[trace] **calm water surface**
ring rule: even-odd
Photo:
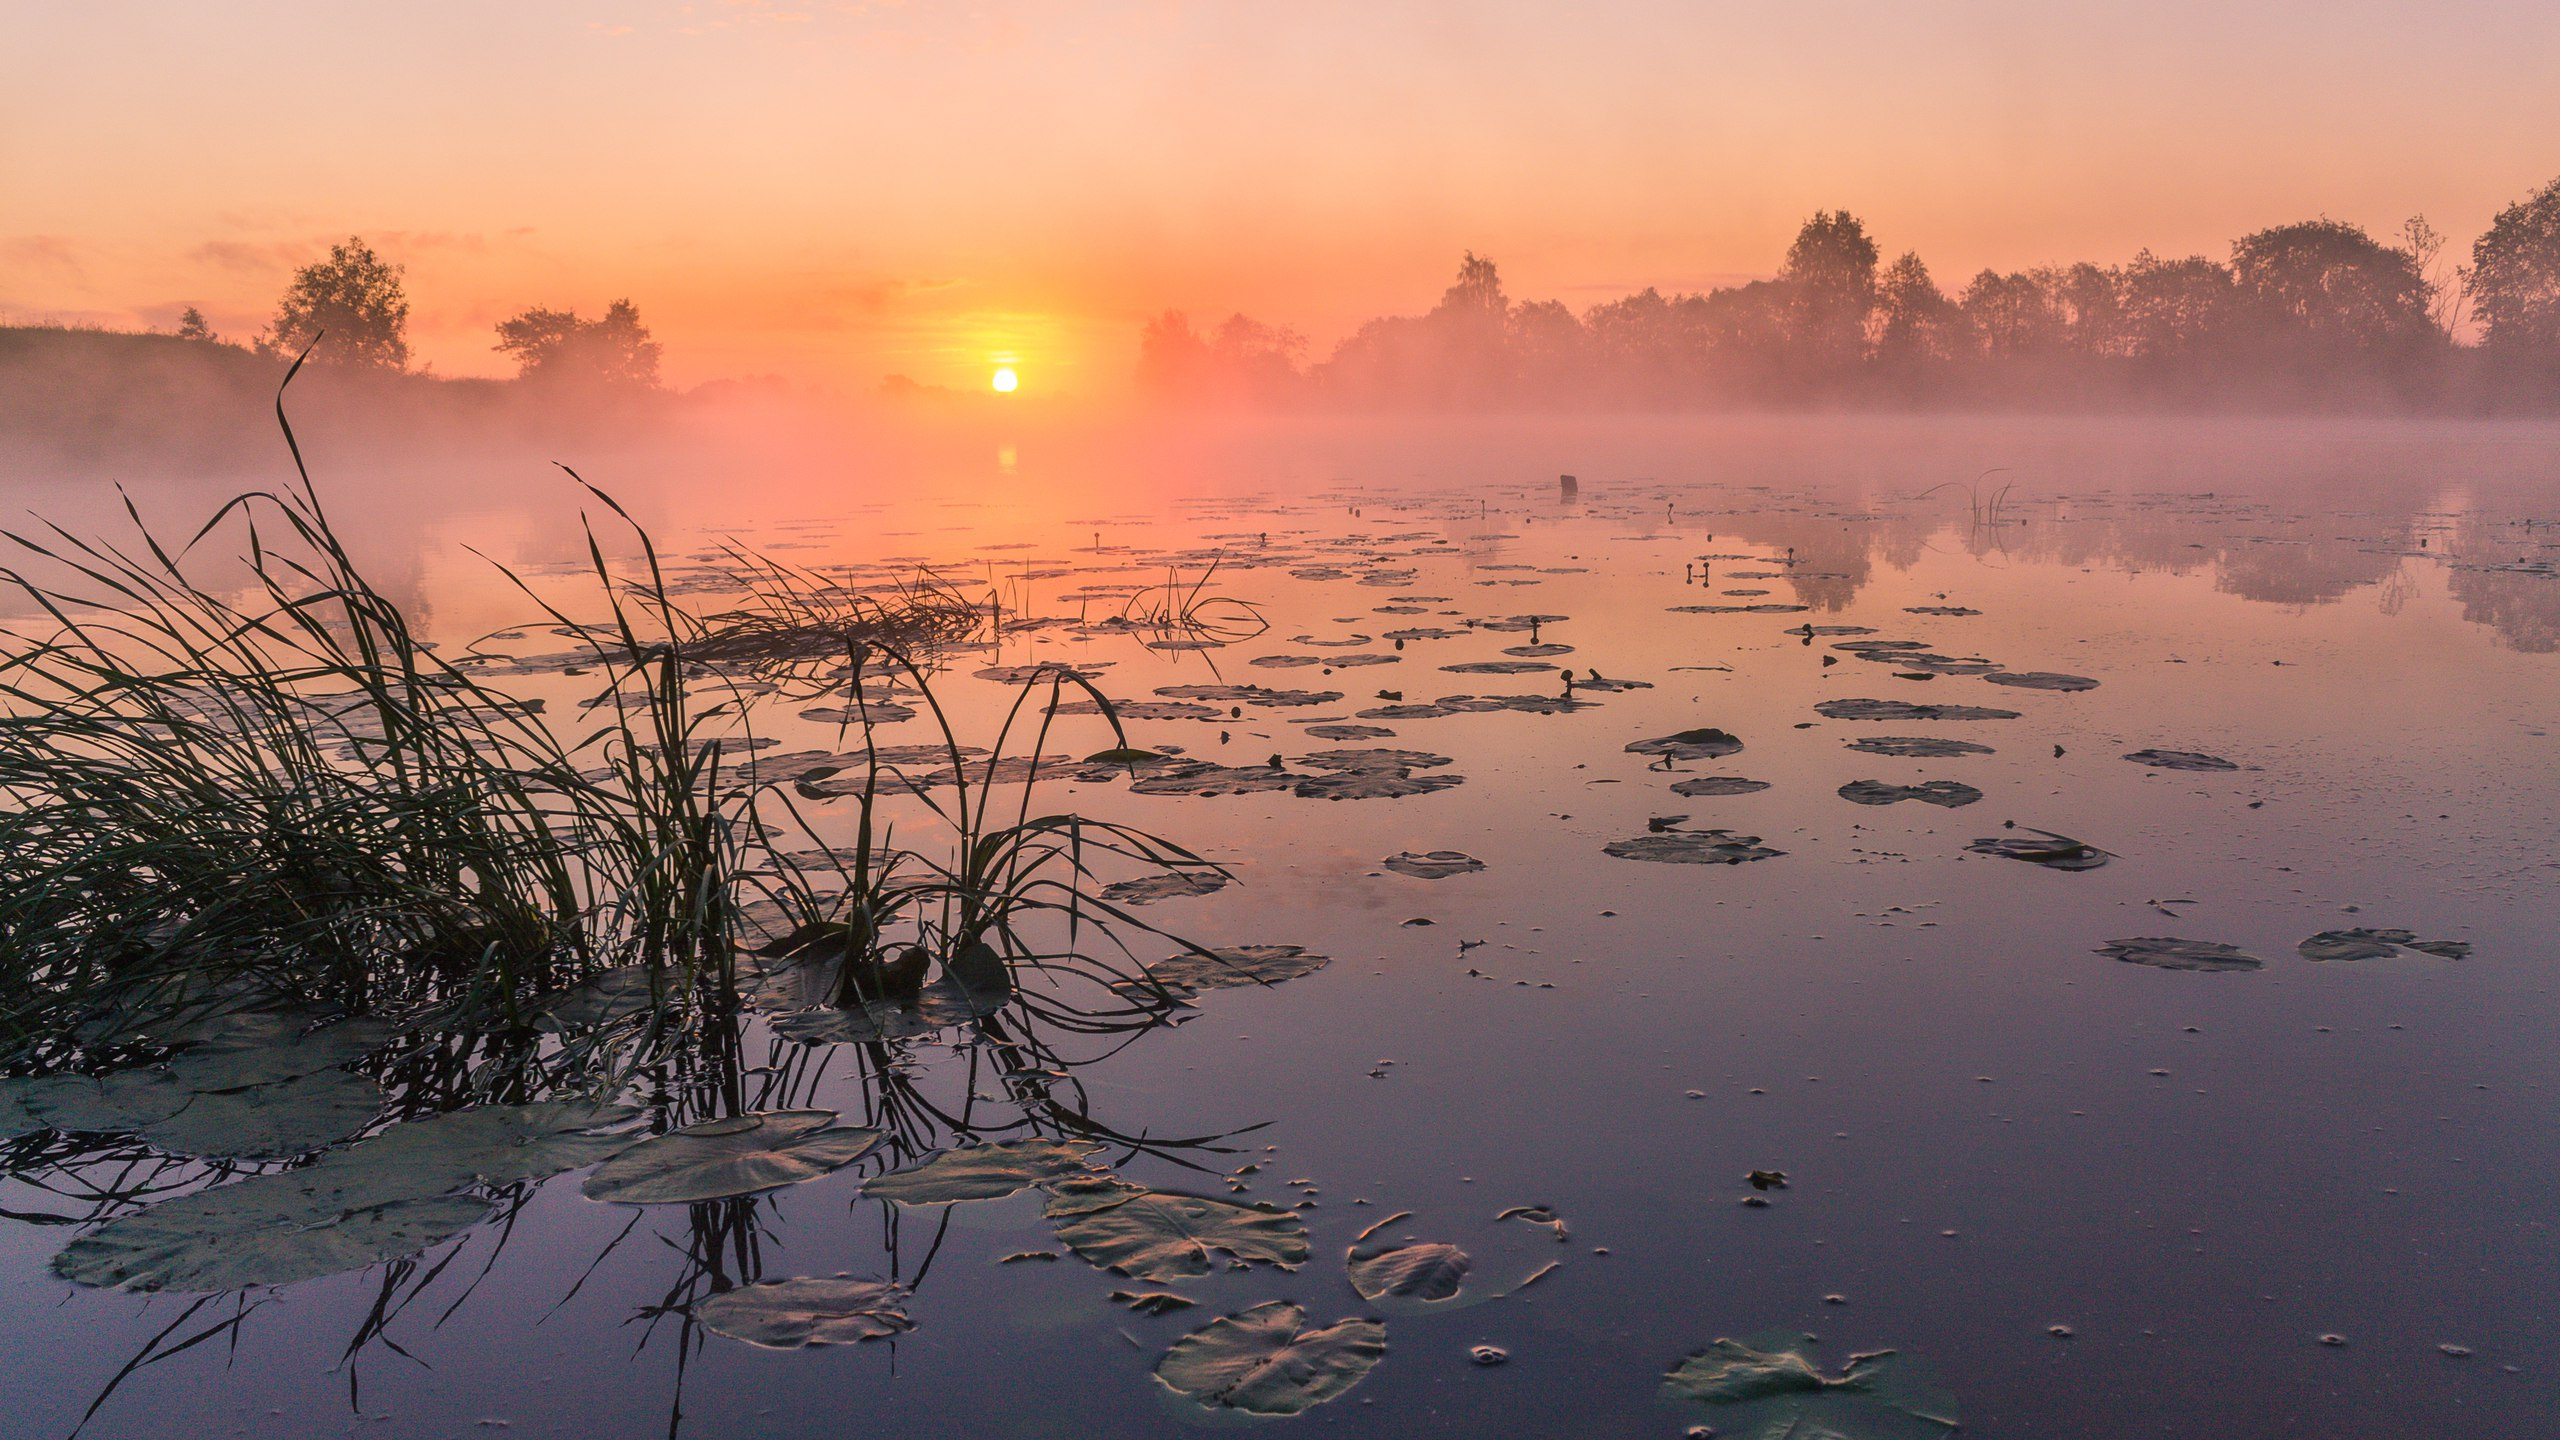
[[[207,1303],[73,1288],[48,1272],[95,1170],[51,1165],[0,1184],[0,1434],[67,1435],[104,1390],[90,1435],[1177,1436],[1205,1423],[1150,1376],[1167,1345],[1219,1315],[1285,1297],[1320,1324],[1367,1313],[1340,1256],[1373,1223],[1468,1249],[1482,1290],[1561,1263],[1522,1293],[1446,1313],[1390,1316],[1387,1358],[1346,1396],[1287,1423],[1332,1435],[1678,1435],[1715,1417],[1659,1399],[1664,1371],[1717,1338],[1809,1333],[1826,1364],[1885,1347],[1925,1361],[1974,1436],[2539,1436],[2560,1430],[2556,935],[2560,930],[2560,448],[2544,438],[2282,441],[2266,462],[2227,433],[2145,450],[2082,434],[2001,475],[1957,436],[1874,433],[1722,452],[1657,433],[1641,456],[1553,436],[1434,450],[1435,435],[1276,440],[1116,479],[1101,465],[1046,479],[1036,446],[950,460],[951,476],[808,483],[782,501],[729,506],[721,479],[651,491],[676,552],[729,532],[796,563],[881,575],[916,558],[999,593],[1021,629],[952,667],[964,735],[981,743],[1014,693],[977,668],[1065,660],[1126,701],[1172,686],[1251,685],[1330,698],[1130,726],[1136,743],[1242,766],[1359,746],[1425,751],[1462,784],[1393,799],[1140,795],[1117,783],[1041,784],[1051,806],[1142,825],[1232,867],[1239,884],[1143,912],[1208,944],[1298,944],[1332,963],[1273,988],[1213,992],[1183,1025],[1063,1047],[1087,1114],[1163,1153],[1103,1156],[1141,1183],[1303,1207],[1312,1260],[1136,1285],[1065,1254],[1032,1196],[903,1211],[857,1193],[880,1159],[752,1202],[631,1209],[581,1199],[574,1174],[420,1262]],[[687,1329],[668,1303],[731,1282],[840,1273],[908,1279],[916,1329],[891,1343],[772,1353]],[[514,502],[428,527],[404,583],[455,638],[525,618],[451,540],[538,563],[569,558],[557,515]],[[1258,606],[1270,628],[1223,649],[1166,651],[1091,627],[1127,588],[1203,572],[1211,590]],[[909,1043],[915,1089],[993,1132],[1022,1113],[963,1031]],[[799,1065],[790,1098],[867,1115],[856,1062],[757,1038],[754,1056]],[[1647,864],[1605,846],[1716,829],[1781,853],[1733,865]],[[2315,963],[2297,945],[2346,927],[2399,928],[2470,951]],[[2075,873],[1970,851],[2017,826],[2075,836],[2115,858]],[[2263,963],[2225,971],[2128,964],[2100,947],[2143,936],[2225,943]],[[1995,708],[2013,719],[1835,719],[1816,707],[1852,699]],[[1852,804],[1842,785],[1968,785],[1972,804]],[[1455,695],[1580,702],[1390,719],[1358,713]],[[1739,752],[1665,763],[1628,745],[1712,726]],[[1484,868],[1434,881],[1384,870],[1388,855],[1461,851]],[[1987,749],[1928,759],[1849,748],[1875,736],[1962,740]],[[837,743],[778,700],[757,724],[789,750]],[[2096,682],[2069,690],[1995,684],[1972,661]],[[2176,771],[2123,758],[2141,750],[2209,753],[2236,768]],[[1072,717],[1048,749],[1082,755],[1109,742],[1098,720]],[[1158,1287],[1198,1304],[1149,1318],[1106,1297]],[[1767,782],[1746,794],[1675,794],[1702,775]],[[1562,1217],[1565,1237],[1497,1214],[1534,1204]],[[1501,675],[1444,668],[1508,659],[1559,667]],[[574,699],[575,681],[535,675],[520,690]],[[1314,739],[1310,727],[1348,723],[1393,736]],[[1900,662],[1878,640],[1960,663]]]

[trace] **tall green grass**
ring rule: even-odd
[[[594,656],[603,684],[572,735],[433,648],[349,556],[303,461],[279,392],[275,416],[295,460],[291,484],[234,498],[182,544],[165,544],[129,502],[132,537],[116,543],[49,527],[0,534],[16,552],[0,578],[36,621],[0,633],[0,1062],[24,1069],[91,1062],[197,1014],[291,1001],[394,1015],[478,1037],[527,1037],[543,996],[612,966],[646,969],[650,1034],[670,1035],[691,1005],[734,1008],[752,907],[839,929],[845,975],[897,946],[921,946],[951,978],[999,1001],[1035,972],[1049,984],[1023,1002],[1067,1024],[1115,1030],[1144,1016],[1114,983],[1135,973],[1130,937],[1172,938],[1097,895],[1103,867],[1205,868],[1200,856],[1127,826],[1034,808],[1057,697],[1070,682],[1096,699],[1119,752],[1127,743],[1107,698],[1064,670],[1022,688],[984,760],[971,759],[934,688],[933,652],[995,628],[996,611],[931,578],[879,598],[737,550],[731,556],[746,606],[699,616],[679,603],[647,532],[602,490],[585,487],[637,546],[637,571],[624,575],[589,527],[590,597],[578,607],[517,580],[525,596]],[[855,725],[862,778],[832,793],[854,802],[850,826],[818,825],[749,759],[754,696],[778,683],[842,687],[860,703],[874,677],[892,678],[929,708],[949,762],[929,784],[882,762],[868,723]],[[1007,754],[1031,698],[1045,688],[1028,761]],[[929,831],[899,835],[890,815],[903,807]]]

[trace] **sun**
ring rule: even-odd
[[[1016,372],[1010,365],[996,368],[992,376],[992,385],[994,390],[1000,393],[1010,394],[1018,390],[1019,380]]]

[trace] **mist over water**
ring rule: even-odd
[[[1149,1374],[1168,1347],[1218,1316],[1286,1298],[1316,1327],[1377,1308],[1345,1285],[1341,1255],[1369,1225],[1468,1250],[1484,1294],[1558,1260],[1533,1287],[1467,1308],[1388,1313],[1385,1358],[1303,1423],[1366,1436],[1680,1432],[1724,1413],[1660,1395],[1666,1370],[1720,1338],[1809,1336],[1817,1364],[1891,1347],[1961,1403],[1965,1434],[2404,1434],[2410,1417],[2461,1415],[2481,1433],[2534,1434],[2560,1354],[2530,1318],[2555,1280],[2538,1201],[2553,1185],[2547,963],[2560,651],[2560,429],[2539,421],[1885,415],[1164,417],[992,409],[835,411],[736,397],[620,422],[406,426],[324,393],[293,413],[322,499],[381,584],[440,643],[526,664],[508,684],[575,715],[586,692],[495,560],[564,595],[601,509],[553,465],[563,461],[629,506],[688,585],[724,539],[816,571],[877,578],[922,565],[995,602],[1011,625],[943,683],[960,732],[983,744],[1017,691],[986,670],[1071,663],[1119,701],[1188,704],[1205,716],[1130,721],[1131,743],[1231,770],[1323,778],[1325,753],[1379,746],[1443,788],[1345,800],[1149,787],[1090,773],[1042,783],[1057,807],[1145,826],[1233,869],[1237,883],[1145,912],[1211,944],[1299,946],[1331,963],[1278,984],[1210,992],[1183,1023],[1059,1066],[1096,1122],[1154,1136],[1232,1135],[1221,1153],[1105,1154],[1135,1184],[1281,1206],[1308,1228],[1312,1257],[1170,1283],[1194,1308],[1132,1315],[1030,1195],[915,1208],[860,1193],[902,1153],[754,1199],[635,1209],[582,1198],[576,1175],[531,1188],[510,1220],[405,1262],[215,1302],[238,1331],[116,1378],[192,1300],[71,1287],[47,1270],[70,1226],[0,1225],[0,1301],[14,1337],[6,1434],[61,1435],[116,1381],[89,1433],[170,1436],[224,1421],[290,1433],[836,1434],[847,1411],[912,1434],[1187,1434],[1203,1412]],[[12,500],[82,530],[119,524],[111,478],[182,535],[235,489],[286,473],[282,441],[243,423],[219,455],[14,456]],[[666,1296],[839,1271],[912,1284],[912,1331],[856,1347],[771,1352],[681,1325]],[[1202,573],[1269,626],[1210,649],[1157,648],[1097,625],[1138,588]],[[755,1018],[747,1053],[776,1102],[875,1117],[859,1047],[782,1039]],[[998,1139],[986,1044],[963,1028],[891,1045],[889,1067]],[[53,1151],[0,1184],[10,1214],[74,1217],[98,1162]],[[2305,936],[2388,927],[2469,952],[2310,960]],[[2113,857],[2081,874],[1999,857],[1979,843],[2045,831]],[[1771,852],[1733,865],[1645,864],[1628,844],[1713,834]],[[2099,952],[2147,936],[2231,947],[2250,964],[2165,969]],[[768,700],[756,724],[782,755],[843,749],[841,731]],[[1957,805],[1852,800],[1852,781],[1956,786]],[[1706,726],[1739,749],[1684,761],[1629,749]],[[1844,700],[1989,710],[1995,718],[1860,720]],[[1897,1410],[1850,1409],[1847,1434],[1944,1433]],[[1444,851],[1484,867],[1422,880],[1380,861]],[[1079,757],[1108,739],[1090,716],[1046,748]],[[1967,742],[1937,755],[1865,747],[1881,737]],[[2197,753],[2225,769],[2128,764],[2141,752]],[[404,1299],[381,1343],[361,1338],[382,1294]],[[1549,1206],[1568,1239],[1496,1213]],[[882,744],[928,740],[910,719],[881,726]]]

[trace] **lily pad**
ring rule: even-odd
[[[882,1132],[858,1127],[830,1127],[837,1114],[826,1109],[751,1113],[703,1122],[640,1142],[600,1165],[581,1186],[581,1193],[591,1200],[631,1204],[669,1204],[728,1198],[784,1187],[828,1174],[861,1157],[881,1142]]]
[[[1444,672],[1463,674],[1511,675],[1553,671],[1557,669],[1553,663],[1537,660],[1510,659],[1506,660],[1453,663],[1437,667]]]
[[[1617,858],[1662,863],[1687,864],[1736,864],[1776,857],[1787,853],[1761,844],[1760,838],[1718,829],[1694,831],[1673,831],[1611,842],[1603,847],[1604,853]]]
[[[1458,851],[1434,851],[1430,852],[1400,852],[1380,862],[1385,869],[1414,878],[1433,880],[1482,871],[1487,868],[1483,862]]]
[[[944,1151],[914,1165],[869,1179],[863,1186],[863,1197],[917,1205],[1000,1198],[1033,1186],[1087,1176],[1089,1157],[1104,1147],[1092,1141],[1037,1139],[986,1144]]]
[[[1669,736],[1629,743],[1624,748],[1627,753],[1645,754],[1669,759],[1688,760],[1718,758],[1736,753],[1744,748],[1742,741],[1725,731],[1710,727],[1679,732]]]
[[[1125,981],[1122,988],[1149,991],[1159,987],[1182,999],[1199,990],[1273,984],[1315,972],[1330,963],[1330,957],[1306,953],[1303,947],[1292,945],[1215,946],[1208,955],[1188,952],[1148,965],[1145,974],[1155,985]]]
[[[1356,724],[1323,724],[1307,726],[1305,733],[1314,738],[1329,740],[1356,740],[1394,737],[1396,732],[1388,727]]]
[[[2101,867],[2112,857],[2111,853],[2070,837],[2050,832],[2028,830],[2027,835],[2035,838],[2005,837],[1985,837],[1974,840],[1966,847],[1973,852],[2017,860],[2059,870],[2082,871]]]
[[[1990,683],[2013,687],[2058,692],[2074,692],[2098,688],[2099,682],[2092,678],[2053,672],[2019,672],[2004,671],[1986,674],[1982,678]]]
[[[1771,788],[1770,782],[1735,776],[1697,776],[1674,783],[1670,788],[1672,793],[1685,797],[1701,797],[1730,796],[1757,792]]]
[[[1297,763],[1311,769],[1342,773],[1387,773],[1444,766],[1453,763],[1449,757],[1413,750],[1372,748],[1368,749],[1341,749],[1318,752],[1301,757]]]
[[[2184,771],[2208,772],[2235,771],[2242,768],[2234,762],[2208,753],[2154,749],[2146,749],[2123,755],[2125,760],[2150,768]]]
[[[910,1293],[905,1286],[892,1282],[872,1282],[838,1278],[804,1277],[737,1287],[710,1297],[694,1306],[693,1316],[712,1332],[766,1349],[791,1349],[853,1343],[891,1337],[916,1328],[902,1308]]]
[[[1337,800],[1402,798],[1450,789],[1464,783],[1464,777],[1444,774],[1415,775],[1402,771],[1360,770],[1334,774],[1299,777],[1291,791],[1299,798]]]
[[[19,1093],[25,1108],[52,1129],[68,1133],[127,1134],[166,1120],[182,1111],[196,1094],[164,1069],[121,1071],[98,1077],[74,1075],[48,1076],[28,1082]]]
[[[233,1031],[176,1057],[169,1066],[171,1075],[195,1091],[224,1091],[294,1079],[356,1062],[389,1041],[397,1031],[391,1024],[371,1018],[346,1019],[314,1030],[303,1031],[300,1016],[253,1016]]]
[[[1246,1206],[1227,1201],[1168,1192],[1146,1191],[1109,1207],[1066,1216],[1057,1222],[1057,1236],[1088,1262],[1137,1279],[1164,1282],[1209,1274],[1212,1251],[1293,1270],[1307,1259],[1310,1248],[1304,1222],[1297,1214],[1266,1205]]]
[[[344,1193],[388,1198],[437,1194],[475,1184],[503,1185],[536,1180],[599,1162],[630,1147],[642,1137],[626,1133],[600,1133],[633,1120],[640,1113],[632,1107],[569,1101],[516,1106],[484,1106],[404,1122],[343,1151],[333,1152],[308,1168],[286,1173],[331,1186]]]
[[[1409,1216],[1401,1211],[1382,1220],[1362,1232],[1346,1255],[1346,1273],[1354,1289],[1365,1299],[1385,1307],[1397,1306],[1418,1310],[1457,1299],[1473,1264],[1465,1250],[1449,1243],[1429,1242],[1394,1245],[1377,1239],[1378,1232]]]
[[[373,1080],[341,1070],[322,1071],[243,1089],[196,1095],[180,1113],[140,1129],[140,1137],[161,1151],[202,1158],[253,1159],[287,1158],[320,1149],[361,1130],[379,1114],[384,1096]]]
[[[1229,881],[1226,876],[1213,872],[1171,871],[1108,884],[1101,890],[1102,898],[1121,904],[1140,905],[1156,903],[1165,900],[1211,894],[1226,887]]]
[[[1230,767],[1208,762],[1196,762],[1154,772],[1133,782],[1130,789],[1133,794],[1208,797],[1261,793],[1289,789],[1305,778],[1271,766]]]
[[[967,1024],[1002,1009],[1007,996],[974,992],[945,977],[923,987],[912,1000],[873,999],[855,1006],[811,1008],[780,1016],[772,1024],[776,1034],[804,1044],[871,1043],[912,1038]]]
[[[1294,1416],[1347,1392],[1372,1370],[1386,1352],[1386,1331],[1382,1322],[1350,1318],[1319,1330],[1301,1331],[1306,1313],[1296,1304],[1275,1300],[1220,1319],[1176,1342],[1156,1367],[1157,1378],[1174,1391],[1206,1407],[1266,1416]]]
[[[1110,1300],[1140,1314],[1156,1316],[1191,1307],[1196,1303],[1188,1298],[1169,1291],[1140,1291],[1116,1290],[1109,1293]]]
[[[1950,758],[1967,755],[1995,753],[1992,747],[1969,741],[1931,737],[1877,736],[1850,741],[1846,748],[1863,753],[1909,758]]]
[[[2019,718],[2020,712],[1992,708],[1950,704],[1927,704],[1890,700],[1862,698],[1824,701],[1815,706],[1816,712],[1828,718],[1855,720],[1978,720]]]
[[[533,1024],[544,1030],[573,1033],[590,1031],[649,1013],[655,1005],[679,992],[684,980],[678,971],[661,966],[653,983],[650,966],[640,964],[607,969],[539,1002]]]
[[[29,1082],[22,1079],[0,1080],[0,1141],[15,1139],[48,1128],[47,1123],[26,1108],[21,1093]]]
[[[2321,932],[2301,942],[2297,951],[2305,959],[2317,962],[2372,960],[2390,958],[2406,950],[2448,959],[2467,958],[2472,946],[2463,942],[2419,940],[2411,930],[2391,928],[2356,928]]]
[[[1717,1417],[1715,1434],[1749,1440],[1891,1440],[1941,1436],[1958,1428],[1954,1401],[1928,1381],[1917,1365],[1890,1351],[1853,1355],[1838,1377],[1827,1376],[1803,1349],[1806,1342],[1765,1339],[1747,1343],[1722,1338],[1707,1349],[1685,1358],[1666,1375],[1663,1387],[1665,1401],[1699,1407]]]
[[[1913,800],[1946,808],[1955,808],[1974,803],[1982,798],[1982,792],[1974,787],[1951,780],[1930,781],[1914,785],[1897,785],[1875,780],[1856,780],[1843,785],[1837,790],[1841,797],[1861,805],[1878,806]]]
[[[302,1172],[260,1177],[165,1201],[107,1224],[71,1242],[51,1263],[57,1276],[79,1284],[139,1291],[226,1292],[267,1285],[282,1285],[344,1272],[424,1250],[466,1230],[490,1214],[490,1203],[474,1196],[442,1195],[415,1197],[344,1209],[313,1204],[305,1187],[267,1182],[291,1180]]]
[[[2110,941],[2095,952],[2121,961],[2172,970],[2212,972],[2258,970],[2264,961],[2232,945],[2170,937],[2136,937]]]

